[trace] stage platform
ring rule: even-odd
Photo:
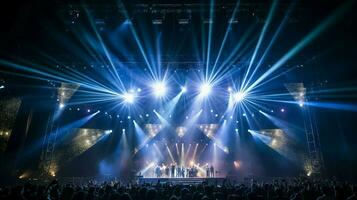
[[[173,184],[181,184],[185,185],[200,184],[204,182],[208,184],[213,184],[218,185],[216,184],[221,184],[224,182],[225,178],[202,178],[198,177],[192,178],[145,178],[141,177],[140,179],[139,177],[139,184],[158,184],[156,183],[164,184],[168,183]]]

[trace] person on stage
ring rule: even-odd
[[[169,166],[165,166],[165,176],[168,177],[170,176],[170,170]]]
[[[157,178],[160,178],[161,174],[161,171],[159,165],[157,165],[155,171],[155,175],[156,173]]]
[[[192,177],[198,177],[198,168],[196,167],[194,167],[194,176]]]
[[[185,178],[186,176],[186,168],[184,167],[182,167],[182,178]]]
[[[210,176],[210,169],[207,163],[206,168],[206,177],[209,178]]]
[[[214,169],[213,165],[211,165],[210,170],[210,175],[212,178],[216,175],[214,173]]]
[[[175,177],[175,166],[174,162],[171,166],[171,176],[172,178]]]
[[[178,166],[177,169],[176,176],[179,177],[181,176],[181,167]]]

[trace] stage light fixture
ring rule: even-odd
[[[167,92],[167,88],[164,82],[157,82],[153,84],[152,87],[153,91],[155,95],[155,96],[160,97],[165,96],[166,92]]]
[[[302,107],[304,106],[304,102],[303,101],[299,101],[299,106]]]
[[[184,86],[181,87],[181,92],[184,93],[188,92],[187,91],[187,88]]]
[[[235,102],[239,102],[243,101],[246,96],[247,95],[243,92],[238,92],[234,94],[234,98]]]
[[[205,96],[207,96],[211,93],[212,87],[209,83],[203,83],[200,87],[200,95]]]
[[[122,96],[125,103],[132,104],[134,103],[135,99],[135,94],[130,92],[126,93],[125,92]]]
[[[60,103],[59,106],[60,109],[64,108],[66,106],[62,103]]]

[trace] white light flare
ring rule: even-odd
[[[167,92],[167,88],[165,83],[163,82],[157,82],[152,85],[153,92],[156,97],[161,97],[165,96]]]
[[[123,94],[122,95],[123,101],[128,104],[133,104],[135,101],[136,97],[134,93],[128,92]]]
[[[181,93],[186,93],[187,92],[187,88],[184,86],[182,86],[181,89]]]
[[[246,95],[246,93],[242,92],[237,92],[233,94],[234,101],[237,103],[241,102],[245,99]]]
[[[205,97],[209,95],[210,95],[210,94],[212,91],[212,86],[208,83],[203,83],[200,87],[200,95]]]

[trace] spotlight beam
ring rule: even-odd
[[[153,70],[153,69],[147,57],[142,44],[140,41],[139,37],[132,23],[129,25],[131,32],[133,35],[140,51],[141,55],[142,55],[149,70],[149,71],[154,79],[156,80],[158,78]],[[125,16],[127,20],[130,20],[130,18],[128,14],[126,9],[124,9],[124,13]],[[125,6],[121,1],[119,2],[123,8],[125,8]]]
[[[65,71],[70,74],[70,76],[63,73],[62,72],[61,75],[63,74],[64,77],[67,77],[73,81],[71,82],[75,82],[79,80],[80,80],[85,83],[86,83],[92,87],[97,86],[107,89],[108,91],[113,90],[106,86],[81,72],[66,65],[62,65],[66,68],[65,69],[69,71],[70,72]],[[58,62],[59,64],[59,61],[51,57],[45,53],[41,51],[40,52],[41,54],[48,59],[50,59],[53,64],[53,65],[57,65]],[[24,62],[30,64],[30,65],[32,64],[24,60]],[[59,72],[57,71],[55,72],[53,72],[54,73],[58,74]],[[46,66],[43,70],[47,70]],[[104,60],[100,62],[104,63]],[[85,46],[85,44],[81,43]],[[80,51],[79,49],[78,51]],[[52,71],[51,69],[51,73]]]
[[[123,83],[114,65],[110,55],[107,48],[106,47],[104,43],[102,38],[98,32],[97,28],[96,28],[94,23],[93,22],[92,18],[87,9],[85,9],[87,15],[90,20],[89,20],[93,30],[94,30],[96,36],[99,41],[100,44],[104,52],[106,57],[110,64],[112,70],[109,70],[113,77],[115,77],[120,84],[121,86],[121,88],[118,88],[122,91],[125,88]]]
[[[168,118],[171,115],[175,108],[177,104],[183,93],[181,92],[178,94],[165,105],[165,109],[166,111],[163,116],[164,119]]]
[[[213,79],[212,74],[216,73],[215,72],[215,69],[219,59],[220,59],[221,54],[226,42],[229,32],[230,29],[232,24],[230,23],[229,22],[227,29],[226,29],[224,37],[222,42],[217,56],[212,70],[210,74],[209,81],[212,81]],[[236,4],[233,12],[230,19],[231,19],[235,18],[238,8],[240,4],[240,0],[238,0]]]
[[[60,142],[65,138],[66,134],[70,134],[69,133],[68,131],[74,128],[80,127],[82,126],[89,121],[100,112],[95,112],[71,123],[67,124],[52,132],[46,133],[46,136],[43,137],[39,139],[34,141],[31,145],[31,148],[27,149],[23,154],[25,157],[25,155],[29,155],[34,152],[40,149],[43,141],[45,140],[45,137],[51,138],[51,139],[55,141]]]
[[[260,83],[257,87],[260,87],[274,80],[275,80],[280,77],[298,68],[298,66],[293,66],[295,67],[292,67],[272,77],[266,80],[265,81]]]
[[[173,156],[171,151],[167,145],[168,144],[165,144],[166,148],[171,159],[172,163],[175,163],[175,160]]]
[[[196,156],[199,144],[197,143],[196,143],[193,154],[192,155],[191,161],[192,160],[193,162],[196,158]]]
[[[248,50],[250,50],[250,47],[256,39],[254,38],[258,36],[253,36],[253,40],[252,38],[238,54],[238,51],[243,44],[244,42],[252,32],[252,30],[254,30],[252,26],[247,32],[250,33],[250,34],[245,33],[240,41],[233,51],[229,56],[220,66],[216,71],[217,72],[211,72],[213,73],[211,80],[208,81],[213,82],[213,81],[217,82],[219,81],[217,77],[220,77],[220,79],[223,79],[225,74],[226,74],[232,70],[234,70],[233,68],[227,67],[227,65],[231,65],[235,63],[239,58],[244,57],[246,57],[242,55]],[[232,53],[235,52],[234,54]]]
[[[154,111],[154,112],[159,119],[160,121],[165,127],[169,127],[170,125],[170,123],[163,117],[155,110]]]
[[[269,12],[268,17],[264,25],[261,33],[258,40],[257,44],[255,48],[252,56],[250,60],[248,68],[244,76],[242,83],[243,87],[245,84],[246,78],[247,78],[249,74],[254,61],[258,51],[260,47],[265,36],[267,30],[270,24],[276,9],[277,4],[277,0],[274,0],[274,1],[271,7]]]
[[[192,145],[190,143],[189,146],[186,153],[185,152],[184,160],[187,161],[188,156],[190,152],[190,150]]]
[[[264,52],[253,71],[245,85],[242,86],[243,90],[250,84],[251,80],[254,76],[258,69],[260,68],[261,64],[270,50],[273,45],[278,37],[278,36],[285,26],[288,21],[294,6],[295,6],[296,2],[297,1],[293,1],[293,2],[289,7],[286,14],[285,15],[283,20],[280,24],[278,28],[274,34],[272,38]]]
[[[246,91],[250,91],[256,87],[266,78],[274,72],[279,68],[288,60],[294,56],[315,39],[323,32],[335,22],[342,17],[345,12],[351,7],[353,1],[349,1],[347,2],[342,5],[330,15],[321,23],[307,35],[297,44],[291,49],[281,58],[268,70],[254,82],[248,87]]]
[[[14,63],[4,60],[0,60],[0,64],[10,67],[15,69],[33,74],[37,74],[35,75],[31,75],[21,74],[9,72],[5,72],[5,73],[12,74],[25,77],[32,78],[39,80],[46,80],[50,79],[55,82],[62,83],[60,82],[65,82],[77,84],[81,85],[83,87],[87,88],[91,90],[103,92],[104,93],[115,94],[117,93],[108,88],[100,84],[95,83],[95,84],[85,81],[79,81],[83,79],[79,79],[76,76],[76,78],[65,75],[65,74],[53,71],[46,72],[44,66],[43,68],[42,66],[43,70],[33,68],[35,67],[30,67]]]
[[[205,78],[206,82],[207,80],[209,76],[208,77],[209,70],[210,56],[211,50],[212,34],[213,23],[209,23],[209,31],[207,52],[206,67],[206,71]],[[214,12],[214,0],[211,0],[210,3],[210,20],[214,21],[213,20],[214,14],[213,10]]]

